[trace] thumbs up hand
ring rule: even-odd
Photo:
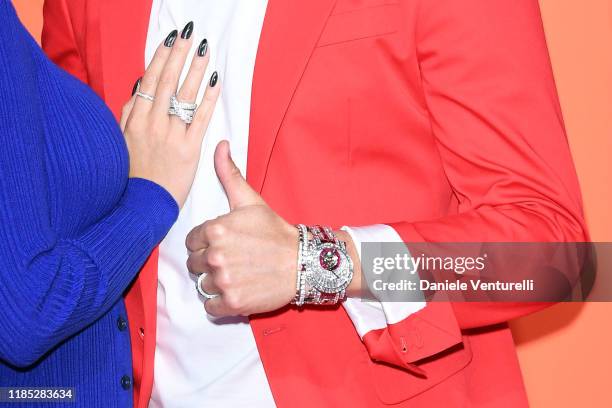
[[[213,220],[208,221],[192,230],[187,237],[186,246],[191,252],[186,265],[190,272],[197,275],[203,273],[207,274],[202,283],[202,289],[209,294],[218,296],[205,302],[206,311],[211,315],[216,316],[248,315],[276,310],[288,304],[293,299],[296,289],[297,249],[298,234],[296,228],[288,223],[268,207],[260,195],[249,186],[231,158],[228,142],[222,141],[216,148],[214,162],[217,175],[226,193],[230,206],[230,212]]]

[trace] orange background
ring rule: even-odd
[[[612,0],[539,0],[568,135],[581,184],[591,236],[594,241],[612,241],[612,127]],[[594,407],[612,407],[612,304],[601,303],[597,304],[561,304],[537,314],[515,321],[512,325],[531,405],[535,408]],[[35,36],[39,39],[42,22],[41,9],[43,0],[13,0],[23,21]]]

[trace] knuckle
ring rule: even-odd
[[[216,269],[220,269],[224,267],[225,265],[225,256],[221,250],[215,249],[208,249],[207,263],[212,267]]]
[[[230,274],[224,271],[225,272],[220,272],[215,274],[214,279],[214,284],[220,289],[225,290],[230,289],[233,283],[233,280]]]
[[[150,90],[150,89],[154,89],[158,79],[157,75],[154,74],[150,72],[147,72],[144,76],[141,82],[141,90],[145,89]],[[146,93],[148,92],[142,91]]]
[[[188,250],[193,251],[197,248],[195,248],[197,242],[199,241],[199,236],[198,232],[200,227],[196,227],[188,234],[185,240],[185,246],[186,246]]]
[[[161,76],[159,80],[159,84],[166,87],[169,86],[173,86],[177,82],[175,73],[169,70],[166,70]]]
[[[242,301],[239,296],[235,293],[233,292],[229,292],[231,293],[224,294],[224,302],[229,310],[233,312],[233,313],[237,313],[241,310],[242,306]]]
[[[213,221],[212,220],[208,220],[200,224],[200,225],[197,229],[200,234],[206,236],[207,236],[207,232],[210,227],[210,226]]]
[[[177,96],[178,100],[182,101],[183,102],[187,102],[191,103],[195,100],[197,96],[196,91],[190,88],[184,89],[186,88],[182,88],[178,94]]]
[[[194,255],[190,255],[187,260],[186,264],[188,271],[192,272],[193,273],[198,272],[197,269],[198,269],[197,264],[197,260],[196,260]]]
[[[208,238],[209,235],[208,234],[210,226],[213,221],[212,220],[208,220],[204,222],[198,227],[199,233],[207,238]]]
[[[222,238],[226,235],[226,227],[222,224],[218,222],[213,222],[215,223],[210,223],[207,227],[206,232],[208,236],[209,236],[211,240],[218,240]]]
[[[230,172],[230,176],[234,178],[242,178],[241,172],[240,171],[236,165],[232,165],[231,168]]]

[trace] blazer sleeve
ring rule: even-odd
[[[94,322],[118,301],[153,249],[165,235],[178,216],[178,206],[170,194],[155,183],[142,179],[130,179],[121,198],[115,207],[77,235],[64,235],[55,229],[52,221],[53,205],[49,200],[51,186],[47,171],[45,133],[38,93],[37,80],[39,59],[34,58],[30,49],[34,44],[25,40],[25,31],[9,20],[0,30],[0,36],[10,33],[14,41],[0,43],[0,179],[0,359],[16,366],[28,366],[66,339]]]
[[[75,36],[75,30],[67,2],[68,0],[45,0],[43,8],[43,25],[41,39],[41,45],[48,57],[71,74],[80,79],[83,83],[88,83],[88,77],[85,62],[78,48]],[[78,8],[73,6],[70,10],[80,10],[84,11],[87,1],[79,1]]]
[[[578,242],[588,241],[579,187],[566,136],[547,49],[537,0],[420,0],[416,29],[416,51],[433,132],[446,175],[459,202],[459,213],[438,219],[391,224],[406,243],[461,242]],[[439,353],[462,342],[461,330],[497,324],[541,309],[548,304],[524,303],[453,303],[433,302],[398,322],[389,323],[385,328],[368,332],[363,339],[373,359],[419,371],[414,363]]]

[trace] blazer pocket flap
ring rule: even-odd
[[[382,403],[389,405],[398,404],[426,391],[431,388],[443,382],[466,367],[472,361],[472,353],[469,338],[463,336],[463,342],[437,355],[421,360],[418,365],[425,373],[425,376],[420,376],[399,368],[388,365],[376,363],[371,363],[372,375],[378,396]],[[462,378],[457,381],[464,381]]]

